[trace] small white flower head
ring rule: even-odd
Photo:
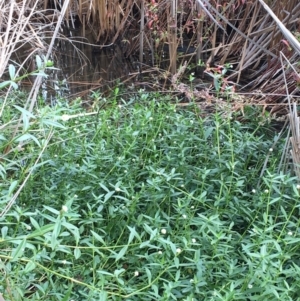
[[[252,193],[256,193],[256,190],[254,189],[252,189]]]
[[[169,119],[169,116],[167,114],[166,119]]]
[[[253,286],[252,284],[248,284],[248,288],[250,289],[254,287]]]
[[[64,260],[61,262],[65,265],[67,262],[68,261]]]
[[[172,143],[177,144],[177,142],[175,141]]]
[[[137,271],[134,272],[134,277],[138,277],[139,276],[139,272]]]
[[[291,232],[290,230],[288,233],[289,236],[292,236],[293,234],[292,230]]]
[[[271,148],[270,147],[269,152],[273,152],[273,148]]]
[[[268,191],[270,190],[266,189],[263,191],[267,194],[270,192]]]
[[[158,252],[159,255],[162,255],[162,251],[160,249]]]
[[[129,171],[125,170],[124,173],[127,173]]]
[[[120,190],[119,186],[118,188],[117,186],[115,189],[116,192],[119,192]]]
[[[192,243],[196,243],[196,239],[194,238],[192,238]]]
[[[176,250],[176,254],[180,254],[182,251],[182,249],[181,248],[177,248]]]
[[[61,116],[61,120],[66,121],[68,121],[70,118],[70,116],[65,114]]]
[[[186,213],[185,215],[184,213],[182,216],[183,219],[186,219],[187,217]]]
[[[184,184],[181,184],[181,188],[184,188]]]
[[[62,206],[62,211],[64,212],[68,212],[68,207],[65,205]]]
[[[75,193],[74,198],[77,198],[79,196],[76,194]]]
[[[53,156],[56,158],[59,156],[56,154]]]
[[[118,106],[121,110],[122,106],[120,103]]]
[[[120,161],[121,159],[122,161],[122,157],[121,157],[116,158]]]
[[[190,120],[190,123],[193,124],[195,122],[192,120]]]
[[[26,228],[27,230],[31,230],[31,226],[30,225],[26,225]]]
[[[300,185],[299,183],[296,187],[299,191],[300,189]]]
[[[190,279],[190,283],[194,283],[194,279]]]
[[[162,228],[164,229],[161,229],[161,234],[165,235],[167,233],[166,229]]]
[[[196,206],[191,206],[191,209],[194,209],[195,207]]]
[[[149,120],[152,121],[153,119],[153,117],[150,117]]]

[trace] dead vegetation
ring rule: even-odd
[[[233,67],[225,80],[235,83],[240,93],[252,92],[252,100],[270,107],[272,113],[279,114],[284,112],[287,104],[287,91],[292,97],[298,98],[300,80],[298,66],[300,48],[296,37],[300,31],[300,4],[297,0],[287,1],[272,1],[270,7],[262,0],[256,1],[236,0],[179,0],[175,1],[157,0],[113,0],[109,1],[99,0],[75,0],[65,1],[63,8],[58,0],[20,0],[16,1],[2,1],[0,5],[0,41],[1,45],[0,60],[0,77],[5,72],[12,54],[25,45],[28,54],[19,69],[35,54],[49,54],[49,48],[44,37],[47,30],[52,31],[60,17],[64,17],[61,23],[74,28],[77,18],[85,29],[92,32],[100,47],[117,43],[121,44],[126,57],[138,52],[141,72],[147,65],[157,66],[162,58],[158,55],[163,48],[167,48],[169,55],[169,79],[176,74],[179,65],[195,65],[200,61],[206,65],[206,69],[197,67],[199,74],[203,76],[203,72],[209,68],[231,64]],[[294,69],[288,68],[287,63],[280,60],[280,53],[284,54]],[[190,54],[178,56],[177,48],[183,48]],[[145,52],[150,53],[150,57],[145,58]],[[57,29],[55,37],[59,36]]]

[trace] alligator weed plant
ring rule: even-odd
[[[281,145],[270,151],[274,138],[266,128],[251,122],[244,124],[218,113],[202,119],[196,107],[180,111],[160,95],[142,93],[132,102],[108,105],[95,115],[84,116],[78,104],[68,109],[68,115],[63,115],[63,127],[58,127],[41,157],[39,166],[35,168],[12,208],[1,218],[0,289],[5,300],[146,300],[202,300],[296,300],[300,299],[299,190],[296,179],[286,174],[278,174],[276,170],[280,157]],[[268,154],[268,165],[263,178],[258,177]],[[9,191],[2,190],[2,207]],[[13,160],[21,160],[22,156],[16,153]],[[5,174],[8,183],[10,175]]]

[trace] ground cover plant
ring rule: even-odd
[[[299,191],[296,179],[288,174],[276,173],[281,153],[280,142],[271,150],[276,133],[262,123],[257,110],[248,107],[244,114],[253,114],[248,123],[241,123],[232,114],[221,112],[203,117],[196,104],[182,110],[171,104],[169,97],[141,92],[137,97],[124,103],[117,96],[109,104],[99,97],[100,110],[95,114],[88,114],[81,107],[79,99],[71,105],[62,101],[52,108],[42,105],[33,113],[34,117],[23,130],[36,138],[23,139],[23,151],[15,150],[2,159],[1,212],[24,178],[30,174],[15,203],[0,219],[1,237],[0,260],[0,290],[6,300],[226,300],[298,300],[300,291],[299,232]],[[21,108],[8,105],[1,123],[7,123]],[[263,178],[258,178],[268,155],[269,159]],[[47,147],[41,151],[48,137]]]

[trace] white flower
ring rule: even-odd
[[[194,283],[194,279],[190,279],[190,283]]]
[[[161,255],[162,253],[161,249],[160,251],[159,249],[158,254]]]
[[[273,152],[273,148],[271,148],[270,147],[269,152]]]
[[[119,186],[118,188],[117,186],[115,189],[116,192],[119,192],[120,190]]]
[[[299,184],[295,187],[299,190],[300,190],[300,186]]]
[[[75,198],[77,198],[79,196],[75,194],[74,197]]]
[[[195,122],[192,120],[190,120],[190,123],[193,124]]]
[[[134,272],[134,277],[135,277],[139,276],[139,272],[137,271]]]
[[[194,238],[192,238],[192,243],[196,243],[196,239]]]
[[[26,229],[29,230],[31,230],[31,226],[27,225],[26,224]]]
[[[187,215],[183,214],[182,217],[184,219],[188,218],[187,217]]]
[[[167,233],[166,229],[162,228],[164,229],[161,229],[161,234],[163,234],[163,235]]]
[[[248,286],[249,290],[250,289],[253,287],[250,283]]]
[[[153,119],[153,117],[150,117],[149,120],[152,121]]]
[[[177,254],[180,254],[182,252],[181,248],[177,248],[176,251]]]
[[[264,190],[265,193],[269,193],[269,190],[267,189]]]
[[[64,260],[61,262],[65,265],[67,262],[68,261]]]
[[[62,211],[64,212],[68,212],[68,207],[65,205],[62,206]]]
[[[124,173],[127,173],[127,170],[125,170]]]
[[[192,206],[191,205],[191,209],[194,209],[196,207]]]
[[[254,189],[252,189],[252,193],[256,193],[256,190]]]
[[[293,234],[292,230],[291,232],[290,230],[288,233],[289,236],[292,236]]]
[[[68,121],[70,118],[70,116],[65,114],[61,116],[61,120],[66,121]]]

